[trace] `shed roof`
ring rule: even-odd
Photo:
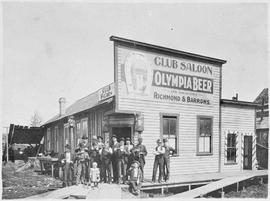
[[[12,143],[21,144],[38,144],[40,143],[43,136],[43,133],[40,127],[30,127],[11,124],[10,123],[10,127],[8,136],[8,140],[9,144],[14,144]]]
[[[220,103],[222,104],[220,105],[229,104],[227,105],[241,106],[250,107],[254,107],[254,108],[258,106],[258,104],[253,102],[243,101],[234,100],[226,99],[221,99]]]
[[[185,58],[188,58],[197,60],[201,60],[206,61],[212,63],[224,64],[228,61],[221,59],[215,58],[197,54],[192,53],[178,50],[165,47],[151,44],[146,43],[128,39],[115,36],[111,36],[109,40],[114,41],[123,45],[126,45],[135,47],[141,49],[146,49],[144,48],[152,49],[152,50],[166,54],[171,53],[169,54],[179,55]]]
[[[96,91],[76,101],[71,105],[65,109],[65,113],[62,115],[61,116],[58,114],[53,117],[43,124],[44,125],[48,124],[53,122],[64,118],[68,116],[73,115],[77,113],[81,112],[94,107],[101,104],[112,101],[112,99],[104,100],[106,101],[99,102],[98,96],[98,92],[100,89]],[[113,83],[112,83],[109,85],[105,86],[105,87],[113,85]]]

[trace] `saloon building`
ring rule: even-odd
[[[224,60],[195,54],[112,36],[110,40],[114,42],[114,82],[79,100],[65,109],[65,98],[59,98],[59,113],[43,125],[45,136],[45,149],[61,153],[64,149],[65,144],[70,144],[73,150],[82,136],[87,136],[90,144],[94,136],[103,136],[106,142],[114,134],[118,137],[129,137],[136,143],[139,136],[143,137],[143,142],[146,146],[148,151],[146,158],[145,175],[149,177],[152,173],[154,157],[153,152],[158,138],[168,138],[171,146],[175,147],[176,153],[171,159],[171,175],[214,172],[237,171],[256,168],[255,107],[255,103],[240,101],[235,98],[231,100],[222,99],[222,66],[227,62]]]

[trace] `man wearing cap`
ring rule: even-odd
[[[154,153],[155,157],[153,169],[152,182],[155,183],[156,181],[156,176],[157,170],[159,167],[159,175],[158,182],[161,183],[163,178],[163,173],[164,157],[165,149],[162,145],[162,143],[161,139],[158,139],[157,142],[157,147],[155,149]]]
[[[81,143],[79,144],[80,150],[76,153],[77,167],[77,172],[76,183],[77,185],[81,183],[86,183],[86,181],[88,177],[87,175],[88,173],[87,166],[88,168],[87,164],[89,161],[89,156],[86,150],[84,149],[86,148],[83,143]]]
[[[131,141],[129,137],[126,138],[125,153],[126,153],[125,156],[125,167],[126,171],[129,169],[133,160],[133,158],[131,152],[131,151],[133,148],[134,147],[132,143],[131,145]],[[126,174],[126,179],[128,179],[127,176],[128,178],[128,174]]]
[[[64,174],[63,187],[70,186],[72,185],[73,176],[72,171],[72,167],[71,167],[73,163],[73,154],[71,154],[71,149],[70,145],[67,144],[65,147],[64,158],[62,158],[61,162],[64,166],[63,165],[64,170]]]
[[[145,161],[145,157],[147,154],[147,150],[145,146],[145,145],[142,144],[143,140],[140,136],[138,139],[138,143],[134,148],[134,152],[136,153],[137,151],[138,155],[138,161],[139,161],[142,174],[141,180],[143,183],[144,179],[144,171]]]
[[[107,141],[101,151],[101,165],[102,169],[101,170],[103,173],[101,175],[102,178],[101,179],[106,183],[111,183],[111,160],[112,150],[110,146],[109,141]]]
[[[112,138],[112,142],[111,146],[112,150],[112,159],[111,157],[112,162],[113,178],[113,182],[115,182],[115,184],[118,180],[118,171],[117,166],[116,155],[116,151],[119,146],[119,142],[118,144],[117,139],[115,135],[113,135]]]
[[[122,136],[122,138],[120,138],[119,146],[116,151],[117,168],[118,170],[118,182],[119,184],[123,182],[124,184],[126,180],[126,174],[125,157],[126,152],[125,150],[125,146],[124,144],[125,140]]]
[[[163,140],[164,144],[165,152],[163,156],[164,156],[164,179],[166,183],[169,179],[170,171],[170,156],[174,154],[175,152],[175,150],[170,146],[167,138],[166,138],[164,139]]]

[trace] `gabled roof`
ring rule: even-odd
[[[257,97],[254,101],[254,103],[262,104],[262,103],[264,99],[264,104],[268,104],[268,88],[264,88],[262,91]]]
[[[103,103],[105,101],[100,102],[99,99],[99,94],[98,92],[102,89],[109,86],[112,87],[113,87],[113,83],[111,83],[111,84],[104,87],[78,100],[68,107],[66,109],[64,115],[60,116],[59,114],[57,115],[56,115],[49,120],[43,124],[43,126],[45,125],[53,122],[64,118],[68,116],[73,115],[77,113],[81,112],[94,107]],[[110,102],[111,100],[112,99],[108,99],[106,102]]]

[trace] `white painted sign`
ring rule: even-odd
[[[114,87],[114,83],[113,83],[109,85],[104,87],[98,91],[98,100],[99,102],[109,98],[115,95]]]

